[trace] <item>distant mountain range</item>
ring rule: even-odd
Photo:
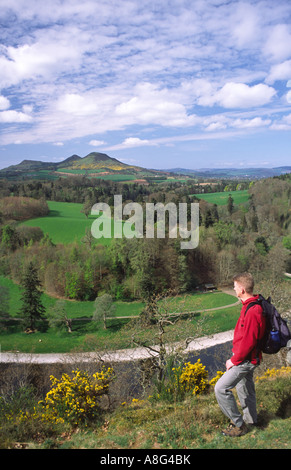
[[[123,163],[118,160],[103,153],[93,152],[82,158],[75,154],[60,162],[47,162],[31,160],[24,160],[20,163],[0,170],[0,176],[10,178],[28,175],[44,170],[51,172],[60,174],[65,173],[75,173],[80,174],[88,172],[91,174],[98,173],[98,175],[106,174],[130,174],[134,175],[138,178],[148,176],[161,176],[182,175],[190,177],[212,178],[257,179],[276,176],[291,172],[291,166],[286,166],[271,168],[248,168],[238,169],[234,168],[226,169],[214,169],[204,168],[195,170],[180,168],[167,169],[163,170],[147,169],[140,167]]]
[[[200,176],[206,178],[244,178],[248,179],[257,178],[265,178],[269,177],[278,176],[291,172],[291,166],[281,166],[283,167],[267,168],[230,168],[226,169],[204,168],[195,170],[180,168],[169,169],[165,171],[177,174],[184,175],[189,175]]]

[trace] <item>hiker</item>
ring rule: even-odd
[[[217,401],[222,411],[231,421],[229,427],[221,432],[225,435],[233,437],[244,435],[248,430],[247,424],[252,425],[257,425],[256,397],[253,376],[254,370],[259,364],[262,357],[262,354],[258,347],[258,342],[264,335],[266,324],[262,307],[257,304],[250,307],[246,316],[245,312],[249,304],[257,300],[259,296],[253,294],[254,286],[254,279],[250,273],[243,273],[233,277],[235,293],[242,303],[242,307],[240,316],[235,327],[233,340],[232,357],[226,361],[226,371],[216,384],[215,389],[215,393]],[[234,396],[231,390],[236,387],[239,400],[243,410],[243,417],[239,411]]]

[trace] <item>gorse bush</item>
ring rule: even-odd
[[[100,417],[102,413],[102,409],[100,403],[100,397],[108,395],[110,383],[114,380],[114,372],[112,368],[108,368],[90,375],[88,372],[77,370],[72,372],[72,376],[64,373],[60,380],[51,375],[52,388],[46,395],[44,400],[36,402],[32,387],[26,387],[21,389],[13,395],[9,401],[0,396],[0,419],[18,424],[30,421],[41,421],[56,424],[63,423],[67,423],[74,426],[85,424]]]
[[[182,389],[186,392],[190,392],[194,395],[200,394],[204,392],[207,387],[208,383],[208,372],[202,364],[199,359],[194,365],[189,362],[185,364],[181,372],[180,378],[180,382]]]
[[[190,362],[182,364],[176,367],[168,367],[168,370],[162,382],[157,387],[157,393],[152,394],[154,400],[178,401],[182,401],[186,395],[198,395],[207,392],[211,386],[214,386],[218,380],[223,374],[223,372],[217,370],[217,375],[209,381],[208,378],[208,372],[205,367],[201,362],[199,358],[195,364],[190,363]]]
[[[89,422],[99,417],[101,413],[100,401],[100,397],[107,395],[109,391],[109,386],[115,376],[112,367],[105,370],[104,368],[101,372],[97,372],[91,375],[87,372],[78,370],[72,372],[73,375],[63,374],[60,380],[52,376],[50,377],[52,384],[52,388],[47,394],[44,401],[39,403],[43,408],[48,419],[57,422],[68,422],[75,426]]]
[[[291,372],[291,366],[284,366],[279,369],[274,369],[276,368],[271,369],[267,369],[261,376],[257,376],[255,382],[257,383],[263,380],[265,380],[271,378],[281,377],[288,376]]]

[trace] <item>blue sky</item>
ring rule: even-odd
[[[0,169],[27,159],[59,162],[75,153],[83,157],[92,151],[103,152],[126,163],[157,169],[181,167],[186,168],[268,167],[291,165],[291,0],[240,0],[81,0],[0,0]]]

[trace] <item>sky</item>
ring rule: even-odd
[[[156,169],[183,168],[193,169],[210,168],[275,167],[291,164],[291,4],[289,0],[73,0],[0,0],[0,169],[27,159],[59,162],[74,154],[84,157],[91,152],[102,152],[125,163]]]

